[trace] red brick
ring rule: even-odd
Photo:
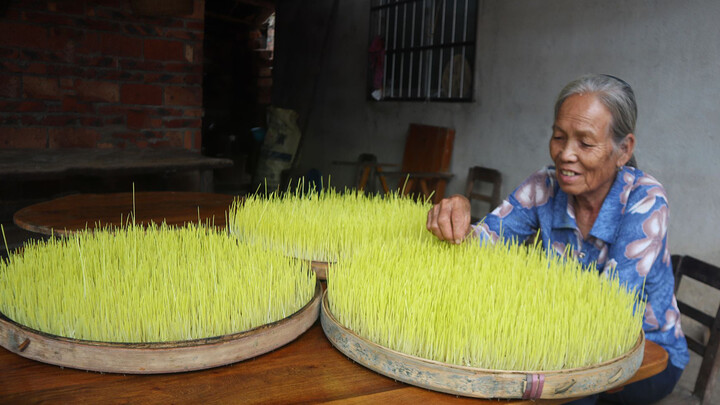
[[[21,94],[21,83],[20,76],[4,74],[0,74],[0,97],[9,98],[20,98]]]
[[[185,23],[185,28],[201,32],[204,30],[204,22],[199,22],[189,21]]]
[[[119,68],[122,70],[132,70],[155,71],[165,71],[167,67],[163,63],[155,61],[143,61],[128,59],[120,59],[119,62]]]
[[[190,75],[185,75],[183,78],[183,83],[190,85],[201,85],[202,83],[202,77],[201,75],[189,74]]]
[[[98,143],[97,146],[98,149],[113,149],[117,146],[111,143],[104,142],[102,143]]]
[[[36,48],[43,48],[47,47],[47,30],[45,27],[27,24],[12,22],[8,22],[4,19],[0,25],[0,45]]]
[[[170,147],[177,148],[183,148],[184,142],[184,132],[177,131],[179,132],[166,132],[164,137],[168,142]]]
[[[147,111],[134,110],[130,110],[127,114],[127,119],[126,124],[128,128],[135,129],[148,129],[150,119]]]
[[[3,128],[2,135],[0,138],[0,149],[17,148],[24,148],[39,149],[47,147],[47,129],[43,128]]]
[[[61,127],[74,126],[81,123],[81,118],[77,115],[47,115],[42,119],[41,124],[48,126]]]
[[[2,113],[0,113],[0,125],[6,126],[19,125],[21,124],[21,116],[19,115],[10,115]]]
[[[198,87],[170,86],[165,87],[164,102],[165,105],[174,106],[202,106],[202,88]]]
[[[98,105],[96,108],[98,114],[105,115],[117,115],[119,114],[125,116],[130,109],[126,106],[112,105]]]
[[[79,123],[84,127],[101,127],[105,125],[105,121],[103,118],[93,117],[82,117],[79,119]]]
[[[142,39],[113,33],[102,33],[101,52],[106,55],[114,55],[118,56],[138,58],[142,56],[142,47],[143,43]]]
[[[17,111],[18,107],[19,107],[20,103],[19,101],[6,101],[0,100],[0,112],[13,112]]]
[[[15,49],[0,47],[0,58],[14,59],[18,58],[19,54],[19,51]]]
[[[46,111],[47,107],[45,103],[32,101],[23,101],[17,107],[16,111],[21,112],[42,112]]]
[[[197,33],[188,31],[184,29],[167,29],[164,36],[168,38],[173,38],[187,40],[197,40],[201,39]]]
[[[56,48],[64,47],[69,43],[79,43],[83,41],[85,36],[85,31],[73,28],[65,27],[51,27],[49,30],[49,35],[47,47]]]
[[[183,115],[186,117],[202,117],[204,112],[203,109],[196,109],[192,108],[194,109],[188,109],[184,110]]]
[[[144,137],[143,135],[138,132],[124,132],[120,133],[116,133],[112,135],[113,138],[117,138],[125,140],[135,141],[139,139],[143,139]]]
[[[124,104],[160,105],[162,104],[163,98],[163,88],[159,86],[144,84],[123,84],[121,91],[121,102]]]
[[[185,149],[192,150],[193,148],[194,141],[192,132],[187,131],[189,132],[185,132],[184,137],[184,143],[183,145]]]
[[[194,146],[194,150],[201,150],[202,144],[202,139],[201,132],[198,130],[194,131],[193,130],[193,135],[195,143]]]
[[[26,114],[21,117],[20,123],[24,126],[31,126],[40,125],[42,124],[41,120],[38,115],[30,115]]]
[[[34,74],[47,74],[47,65],[42,63],[29,63],[28,61],[18,60],[10,60],[8,61],[3,61],[2,65],[5,71],[10,72],[20,72]]]
[[[184,59],[184,44],[179,41],[175,41],[159,39],[146,39],[144,41],[144,58],[150,60],[171,60],[178,61]]]
[[[103,120],[104,125],[109,126],[120,126],[125,125],[125,117],[123,116],[113,116],[107,117],[106,115]]]
[[[154,149],[166,149],[171,147],[170,141],[166,139],[160,139],[158,140],[154,140],[149,143],[149,146]]]
[[[23,93],[24,97],[29,98],[52,99],[59,99],[60,95],[60,90],[57,78],[44,77],[24,76],[23,79]]]
[[[76,97],[63,97],[61,105],[61,111],[66,112],[85,113],[93,111],[91,107],[88,103],[79,102]]]
[[[183,115],[183,109],[175,108],[160,108],[156,110],[156,115],[163,116],[161,117],[175,116],[179,117]]]
[[[118,84],[109,82],[97,81],[77,80],[76,87],[77,95],[82,99],[88,101],[101,101],[114,103],[120,101],[120,88]]]
[[[100,138],[99,133],[93,129],[81,128],[54,128],[48,129],[49,141],[49,148],[95,148]]]
[[[25,19],[30,22],[40,23],[46,25],[58,26],[63,25],[68,26],[76,24],[76,20],[72,18],[67,16],[63,16],[56,13],[25,12],[23,15]]]
[[[85,30],[85,36],[82,41],[78,45],[77,50],[76,50],[78,54],[83,54],[96,53],[101,51],[102,47],[102,37],[101,33],[93,32]]]
[[[101,56],[83,56],[78,57],[78,64],[87,67],[114,68],[113,69],[118,67],[118,61],[116,57],[103,55]]]
[[[179,80],[179,76],[165,73],[152,73],[144,75],[143,80],[146,83],[178,83],[180,79]]]
[[[169,119],[171,120],[166,120],[164,124],[165,128],[201,128],[201,120],[197,119]]]
[[[138,35],[147,37],[150,36],[163,36],[164,29],[160,27],[152,25],[144,24],[125,24],[122,28],[123,32],[133,35]]]
[[[60,79],[60,87],[63,89],[67,89],[74,88],[74,83],[75,83],[74,79],[70,78],[62,77]]]
[[[120,24],[107,20],[88,19],[84,23],[87,29],[94,31],[119,32],[120,30]]]
[[[57,76],[62,78],[75,77],[81,76],[84,74],[84,70],[77,66],[55,65],[48,65],[48,75]]]
[[[164,71],[169,72],[177,72],[193,74],[202,74],[202,64],[195,64],[189,63],[183,62],[185,63],[164,63]]]
[[[48,2],[48,9],[51,11],[56,11],[60,13],[72,14],[83,15],[85,14],[85,1],[72,1],[62,0],[60,1]]]

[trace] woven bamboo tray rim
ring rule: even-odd
[[[311,268],[316,274],[317,280],[327,280],[327,272],[330,263],[326,261],[312,260],[311,259],[310,264]]]
[[[36,330],[16,322],[0,313],[0,346],[23,357],[42,362],[67,367],[100,372],[142,374],[171,373],[206,369],[234,363],[264,354],[292,341],[312,326],[319,316],[322,289],[318,280],[312,299],[300,309],[286,318],[248,330],[220,336],[188,340],[163,342],[110,342],[76,339],[59,336]]]
[[[533,398],[568,398],[584,396],[606,391],[621,385],[630,378],[639,368],[643,358],[645,338],[642,329],[634,346],[627,352],[615,358],[590,366],[567,369],[551,370],[500,370],[471,367],[441,362],[400,352],[368,340],[342,325],[330,311],[326,290],[323,296],[320,318],[323,330],[333,346],[358,363],[377,372],[412,385],[456,395],[483,398],[526,398],[525,393],[530,376],[542,375],[546,384],[541,393]],[[494,381],[492,390],[482,391],[449,388],[435,379],[439,374],[445,374],[452,379],[477,377],[483,379],[494,375],[498,381]],[[574,377],[603,369],[610,369],[609,382],[597,385],[594,389],[589,389]],[[422,374],[432,375],[429,380],[413,377],[412,367],[404,363],[415,363],[426,366],[431,370],[425,371],[415,370]],[[548,383],[552,379],[567,379],[560,392],[553,392]],[[373,364],[360,356],[370,351],[379,364]],[[387,368],[392,360],[401,362],[397,370]],[[333,329],[340,330],[339,338],[333,333]],[[385,362],[381,364],[378,355],[384,358]],[[515,386],[497,389],[502,385]],[[456,371],[463,376],[451,375]]]

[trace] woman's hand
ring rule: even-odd
[[[459,245],[470,232],[471,223],[471,208],[470,201],[463,195],[456,194],[448,198],[443,199],[428,212],[427,223],[426,228],[441,240],[448,241]]]

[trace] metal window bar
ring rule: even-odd
[[[475,43],[478,0],[372,0],[371,5],[371,27],[377,26],[377,30],[372,30],[371,41],[378,36],[382,38],[385,45],[382,71],[381,100],[424,101],[472,101],[472,74],[474,67]],[[369,73],[368,81],[373,77]]]

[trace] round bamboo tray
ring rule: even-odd
[[[400,381],[427,389],[463,396],[481,398],[516,398],[531,399],[568,398],[585,396],[609,390],[620,385],[631,377],[639,368],[643,358],[645,340],[642,332],[633,348],[622,356],[596,365],[580,368],[552,371],[512,371],[484,369],[460,366],[416,357],[395,351],[379,345],[359,336],[339,323],[329,310],[327,295],[325,292],[320,317],[323,330],[334,347],[353,360],[374,371]]]
[[[26,358],[60,366],[92,371],[129,374],[151,374],[183,372],[211,368],[237,362],[269,352],[292,341],[311,327],[318,318],[321,296],[321,288],[318,282],[312,299],[300,310],[287,318],[246,331],[222,336],[186,341],[147,343],[113,343],[70,339],[41,332],[16,323],[0,314],[0,345],[10,351]]]

